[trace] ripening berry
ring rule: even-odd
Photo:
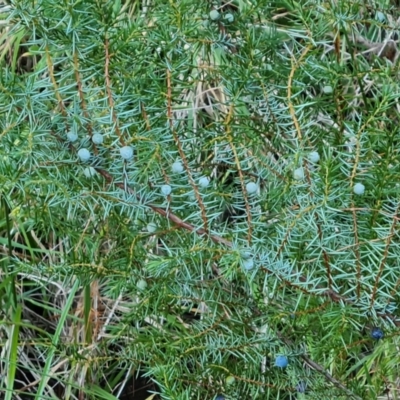
[[[386,18],[385,14],[380,11],[378,11],[375,13],[375,17],[379,22],[383,22],[382,23],[386,21]]]
[[[288,365],[288,360],[286,356],[280,355],[276,357],[275,362],[275,366],[281,368],[286,368]]]
[[[155,223],[151,222],[146,226],[148,227],[146,227],[148,232],[150,233],[154,233],[157,229],[157,225]]]
[[[144,279],[140,279],[137,283],[136,285],[139,290],[142,291],[146,289],[147,287],[147,283]]]
[[[190,201],[195,201],[196,199],[196,194],[192,191],[188,193],[187,192],[187,196],[189,200]]]
[[[379,340],[384,338],[384,332],[378,327],[373,327],[371,331],[371,337],[376,340]]]
[[[211,20],[215,21],[219,19],[220,17],[220,13],[216,10],[214,9],[210,11],[209,15]]]
[[[70,143],[75,142],[78,138],[78,136],[75,132],[69,131],[67,134],[67,138]]]
[[[356,183],[354,186],[353,191],[355,194],[360,195],[364,194],[365,190],[365,186],[364,185],[360,183]]]
[[[90,178],[96,176],[97,172],[96,171],[93,167],[86,167],[83,172],[84,172],[84,175],[88,178]]]
[[[312,151],[314,152],[310,152],[308,156],[308,160],[313,163],[318,163],[320,159],[320,156],[318,152],[316,151]]]
[[[91,155],[88,149],[84,148],[83,148],[78,151],[78,156],[82,162],[86,162],[90,159]]]
[[[234,17],[233,14],[229,13],[228,13],[224,15],[224,18],[227,22],[232,23],[234,21]]]
[[[92,139],[93,143],[98,145],[102,144],[104,139],[102,134],[98,133],[95,133],[92,137]]]
[[[251,259],[253,256],[253,254],[249,251],[245,251],[241,252],[241,257],[245,260]]]
[[[171,168],[173,173],[177,173],[178,174],[183,172],[184,168],[181,162],[177,161],[172,164],[172,168]]]
[[[246,184],[246,189],[248,194],[253,194],[257,193],[258,189],[259,188],[257,184],[253,182],[250,182]]]
[[[252,258],[247,259],[243,260],[243,266],[246,270],[250,270],[253,269],[254,265],[254,262]]]
[[[162,185],[161,188],[161,193],[165,196],[167,196],[171,194],[172,189],[170,185]]]
[[[204,176],[199,179],[199,185],[204,188],[208,186],[210,182],[209,178],[205,176]]]
[[[294,179],[298,180],[302,180],[304,177],[304,172],[303,168],[300,167],[300,168],[295,169],[293,173],[293,175]]]
[[[130,146],[125,146],[121,148],[120,149],[120,153],[122,158],[126,160],[130,160],[133,156],[133,151],[134,151],[132,147]]]
[[[325,94],[329,94],[333,93],[333,89],[332,86],[328,85],[323,87],[323,91]]]

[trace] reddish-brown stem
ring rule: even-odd
[[[169,121],[170,128],[174,138],[178,151],[183,163],[185,169],[188,176],[189,182],[192,187],[201,212],[201,214],[204,226],[204,232],[207,233],[208,231],[208,221],[206,211],[204,204],[197,187],[193,179],[185,154],[183,150],[178,136],[174,128],[173,124],[172,101],[172,97],[171,74],[168,68],[166,72],[167,74],[167,117]]]
[[[111,87],[111,82],[109,70],[110,61],[109,46],[109,41],[106,37],[104,46],[105,50],[105,82],[108,101],[109,106],[111,111],[116,133],[122,146],[124,146],[125,142],[119,128],[119,124],[117,116],[114,109],[114,102]]]
[[[232,137],[230,125],[230,121],[232,117],[234,108],[231,104],[225,123],[226,129],[226,135],[229,142],[230,147],[233,153],[238,173],[240,181],[246,209],[248,226],[248,234],[247,240],[250,245],[252,241],[252,221],[250,205],[249,204],[247,190],[244,181],[243,173],[241,167],[238,155],[232,139]]]
[[[182,228],[191,232],[194,232],[201,236],[207,236],[216,243],[225,245],[228,247],[232,247],[232,243],[229,241],[219,236],[215,235],[209,235],[207,231],[203,228],[196,229],[193,225],[188,223],[184,221],[174,214],[169,211],[153,205],[147,204],[153,211],[167,218],[172,222]],[[106,171],[97,167],[96,169],[99,173],[106,178],[106,179],[110,184],[113,180],[113,177]],[[135,194],[133,190],[128,186],[123,183],[114,183],[120,188],[126,191],[131,194]],[[141,199],[137,196],[136,196],[139,201]]]
[[[75,51],[73,57],[74,65],[75,77],[77,84],[78,93],[80,100],[80,102],[84,117],[87,119],[87,130],[89,134],[91,138],[93,134],[92,124],[91,126],[89,115],[88,115],[86,103],[84,94],[83,89],[82,81],[81,80],[79,70],[79,64],[78,57],[76,52]],[[93,142],[94,152],[95,154],[99,154],[96,146]]]
[[[395,217],[393,219],[390,232],[386,241],[386,245],[384,251],[380,264],[377,277],[376,276],[374,287],[371,296],[371,300],[370,309],[372,309],[374,304],[379,283],[384,270],[392,238],[394,236],[394,232],[397,224],[398,218],[396,217],[399,211],[400,207],[400,204],[396,209],[395,213]]]

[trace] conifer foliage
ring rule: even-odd
[[[278,1],[256,0],[208,1],[108,0],[1,0],[0,5],[0,131],[1,349],[0,394],[3,399],[271,399],[399,399],[399,324],[400,249],[399,238],[400,198],[399,11],[395,0]]]

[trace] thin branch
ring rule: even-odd
[[[182,160],[185,170],[188,175],[189,182],[192,187],[194,191],[195,196],[199,206],[202,218],[204,225],[204,232],[207,233],[208,231],[208,221],[206,211],[204,204],[197,187],[193,179],[186,156],[182,148],[179,138],[175,129],[173,125],[172,104],[172,98],[171,75],[169,69],[167,69],[167,115],[171,131],[173,135],[175,143],[178,149],[179,154]]]
[[[232,117],[234,108],[232,104],[231,105],[225,122],[226,130],[226,135],[229,142],[230,147],[233,153],[240,181],[242,191],[244,199],[246,209],[248,228],[247,240],[250,245],[252,241],[252,222],[251,211],[248,199],[248,196],[243,174],[241,167],[240,161],[234,144],[230,126],[230,121]]]
[[[111,111],[116,133],[122,146],[124,146],[125,142],[119,128],[119,124],[117,116],[115,112],[114,106],[114,102],[111,87],[111,82],[109,70],[111,54],[110,56],[109,51],[109,41],[107,37],[104,44],[105,52],[105,84],[107,93],[108,103]]]

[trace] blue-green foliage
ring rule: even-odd
[[[223,392],[226,399],[282,399],[297,391],[316,399],[373,399],[398,381],[399,271],[399,198],[400,161],[398,52],[393,58],[380,44],[399,34],[394,22],[397,14],[387,2],[266,1],[196,2],[186,0],[145,2],[16,0],[6,13],[11,35],[24,32],[23,52],[34,60],[31,70],[22,70],[14,59],[1,56],[0,95],[0,195],[7,199],[13,224],[14,255],[8,271],[23,274],[44,287],[55,284],[43,303],[50,302],[53,322],[62,308],[58,296],[77,278],[82,284],[85,309],[79,315],[80,299],[62,331],[66,338],[54,346],[48,341],[38,360],[54,350],[54,375],[61,364],[68,372],[60,378],[61,384],[77,393],[75,374],[86,374],[81,381],[92,382],[117,396],[121,382],[126,382],[139,370],[152,380],[164,399],[211,399]],[[41,332],[25,327],[26,338],[44,339]],[[91,320],[92,311],[102,303],[101,319]],[[391,23],[375,19],[377,9]],[[41,256],[42,247],[58,253]],[[20,51],[14,41],[10,51]],[[26,253],[27,241],[34,254]],[[94,387],[83,388],[93,394]]]

